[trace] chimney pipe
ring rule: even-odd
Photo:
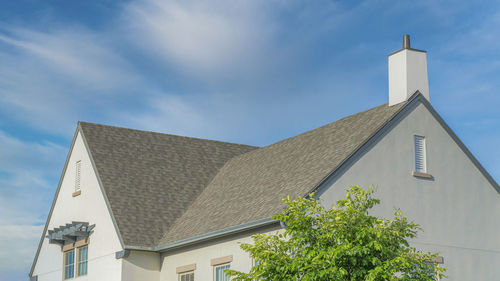
[[[411,48],[410,41],[410,35],[406,34],[404,35],[403,36],[403,49],[409,49]]]

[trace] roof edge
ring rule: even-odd
[[[405,105],[400,108],[388,119],[382,124],[367,138],[350,153],[345,159],[341,161],[341,163],[332,169],[330,173],[329,173],[322,179],[306,194],[304,196],[308,196],[312,193],[318,191],[324,183],[347,163],[351,159],[364,147],[372,140],[385,128],[399,116],[399,114],[403,111],[415,100],[420,96],[425,99],[421,93],[417,90],[408,100]],[[394,106],[399,105],[395,104]]]
[[[220,230],[203,234],[196,236],[153,247],[133,246],[125,246],[125,249],[144,251],[166,251],[172,249],[178,248],[201,242],[229,235],[274,223],[279,223],[279,221],[269,218],[230,227]],[[355,154],[380,131],[389,123],[405,108],[409,105],[411,101],[421,94],[418,90],[416,93],[412,95],[405,105],[398,110],[371,135],[336,167],[326,176],[309,192],[304,196],[308,196],[312,192],[319,188],[322,184],[326,180],[339,169],[343,166],[343,164]],[[228,162],[232,160],[231,158]]]
[[[405,50],[409,50],[423,53],[427,53],[427,51],[418,49],[410,48],[404,48],[393,52],[386,56],[388,56],[388,57],[397,53],[401,52]]]
[[[120,129],[133,131],[145,133],[150,133],[155,134],[172,136],[177,137],[190,139],[197,140],[208,141],[227,144],[238,145],[250,147],[252,147],[256,149],[261,148],[260,146],[256,146],[252,145],[239,143],[224,141],[211,139],[207,139],[198,137],[187,136],[183,135],[179,135],[166,133],[154,131],[143,130],[130,128],[104,124],[95,123],[82,121],[78,121],[78,125],[79,127],[81,123],[86,124],[102,126]]]
[[[112,221],[122,249],[124,249],[124,245],[123,240],[114,215],[112,210],[106,193],[104,188],[103,187],[102,181],[98,170],[95,164],[95,162],[87,141],[83,130],[81,126],[82,122],[78,122],[78,126],[77,130],[81,133],[83,142],[87,151],[92,167],[94,171],[101,191],[108,211]]]
[[[52,216],[53,211],[57,200],[62,183],[69,162],[73,149],[75,143],[79,132],[80,132],[78,125],[72,140],[71,145],[64,164],[63,168],[54,197],[50,210],[45,223],[44,229],[42,233],[36,253],[29,273],[29,277],[32,277],[34,269],[38,259],[43,241],[45,237],[45,233],[47,232],[49,222]]]
[[[326,176],[309,192],[304,196],[307,196],[311,193],[318,190],[335,172],[339,170],[363,148],[375,138],[377,137],[379,133],[388,128],[402,113],[416,102],[420,101],[436,119],[450,136],[479,170],[493,186],[500,195],[500,187],[494,179],[480,163],[458,137],[437,112],[426,98],[417,90],[408,100],[405,105],[399,109],[373,133],[336,167]],[[177,241],[150,248],[155,251],[164,251],[181,247],[213,239],[266,225],[280,222],[270,219],[261,220],[239,225],[208,233]],[[131,246],[130,249],[141,250],[146,250],[146,247],[135,247]]]
[[[115,219],[114,215],[112,211],[106,194],[103,188],[101,179],[98,171],[95,164],[92,154],[90,150],[81,125],[82,122],[78,122],[71,144],[68,154],[66,158],[63,170],[61,174],[57,189],[51,206],[39,244],[36,252],[35,257],[30,270],[29,277],[32,277],[35,266],[38,258],[45,234],[47,232],[48,224],[52,215],[54,207],[58,197],[61,186],[68,164],[70,158],[78,135],[80,133],[86,150],[97,178],[98,183],[101,191],[107,208],[110,215],[116,232],[122,248],[124,248],[123,240]]]
[[[417,90],[408,100],[406,104],[399,109],[394,115],[383,124],[368,138],[336,167],[309,192],[303,196],[308,196],[312,193],[320,190],[325,182],[335,175],[341,168],[358,154],[363,148],[371,143],[379,134],[385,130],[390,129],[389,126],[392,126],[392,123],[398,119],[401,113],[403,113],[412,106],[416,102],[420,102],[424,105],[443,128],[478,169],[498,193],[500,194],[500,187],[494,179],[480,163],[465,145],[447,124],[426,98]]]
[[[274,224],[279,225],[280,221],[270,218],[265,218],[259,220],[230,227],[196,236],[181,240],[160,245],[153,247],[136,246],[126,245],[123,249],[130,250],[145,251],[164,252],[166,251],[184,247],[218,238],[224,237],[230,235],[239,233],[245,231]]]
[[[486,169],[482,165],[467,147],[454,132],[434,108],[427,99],[422,97],[422,102],[424,105],[436,119],[445,130],[450,136],[457,144],[483,175],[497,191],[500,195],[500,186]]]
[[[113,214],[109,205],[107,197],[102,187],[102,183],[90,151],[79,122],[78,127],[75,133],[66,161],[51,209],[42,236],[29,276],[31,277],[37,260],[42,242],[58,195],[63,176],[69,160],[77,134],[81,131],[83,139],[93,166],[96,173],[101,190],[103,194],[114,225],[121,243],[123,249],[128,250],[163,252],[226,236],[261,227],[274,224],[279,224],[279,221],[271,218],[267,218],[226,228],[181,240],[151,247],[127,245],[124,245]],[[402,112],[416,101],[420,101],[436,119],[478,169],[494,187],[500,195],[500,186],[481,164],[436,111],[427,99],[417,90],[409,99],[404,106],[399,109],[385,122],[337,166],[314,187],[306,196],[320,188],[322,184],[326,181],[347,162],[353,157],[367,144],[372,140],[377,137],[380,132],[388,127]]]

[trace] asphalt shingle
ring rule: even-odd
[[[149,132],[81,122],[80,126],[87,143],[124,243],[128,246],[156,246],[267,218],[281,211],[283,204],[281,199],[286,196],[304,196],[319,184],[347,158],[394,116],[407,103],[401,103],[393,106],[382,105],[262,148],[250,146]]]
[[[149,132],[102,125],[80,122],[80,126],[87,143],[122,238],[125,245],[140,246],[153,246],[183,213],[208,184],[218,171],[230,158],[255,149],[251,146]]]
[[[282,198],[288,195],[292,197],[304,196],[319,184],[347,158],[399,111],[407,103],[401,103],[393,106],[383,105],[371,109],[342,119],[324,126],[265,147],[259,148],[231,159],[223,166],[211,182],[157,244],[161,245],[177,241],[234,226],[270,217],[282,210],[283,205]]]

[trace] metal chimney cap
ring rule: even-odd
[[[403,36],[403,49],[411,49],[410,42],[410,35],[406,34],[404,35]]]
[[[410,43],[410,35],[406,34],[404,34],[403,37],[403,48],[394,52],[389,54],[388,56],[391,56],[395,54],[406,50],[409,51],[413,51],[426,53],[426,51],[424,50],[422,50],[411,48]]]

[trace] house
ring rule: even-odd
[[[346,186],[359,185],[366,187],[372,184],[378,187],[377,196],[383,202],[373,211],[378,216],[391,217],[395,206],[400,207],[406,216],[423,226],[424,231],[410,243],[418,249],[440,253],[438,261],[448,268],[449,280],[497,280],[500,275],[500,187],[446,124],[429,102],[426,53],[410,47],[409,37],[405,35],[403,49],[389,55],[389,102],[285,140],[263,147],[257,147],[79,122],[30,273],[31,280],[99,280],[114,281],[143,280],[160,281],[227,280],[221,272],[228,267],[239,270],[250,270],[253,260],[239,248],[242,242],[251,242],[251,234],[277,231],[283,227],[270,217],[284,207],[281,198],[288,196],[304,196],[314,190],[326,205],[331,205],[344,195]]]

